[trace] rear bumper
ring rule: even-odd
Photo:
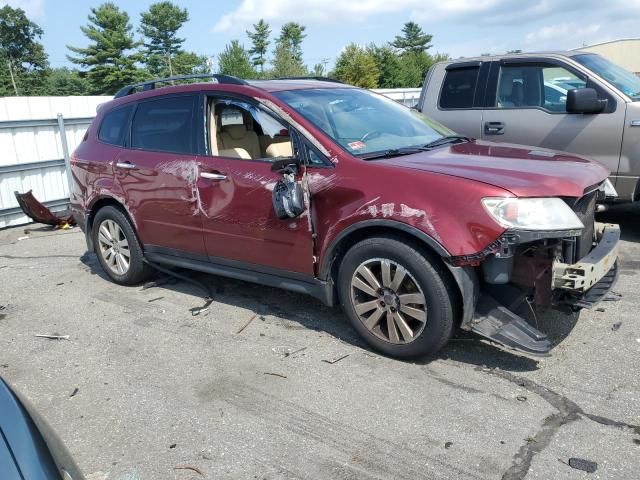
[[[575,264],[567,264],[555,261],[552,268],[553,288],[557,290],[564,290],[576,294],[584,294],[599,283],[615,266],[618,256],[620,237],[620,229],[618,225],[608,224],[597,224],[600,241],[590,253]]]

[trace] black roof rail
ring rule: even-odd
[[[233,76],[221,74],[193,74],[189,75],[176,76],[152,80],[126,86],[121,89],[115,94],[114,98],[120,98],[135,93],[136,89],[141,87],[142,91],[146,91],[155,89],[157,84],[166,83],[183,80],[196,79],[203,79],[208,78],[216,80],[216,82],[222,84],[249,85],[246,81]]]
[[[287,77],[280,77],[275,80],[313,80],[329,82],[336,83],[344,84],[345,83],[337,79],[327,77],[317,76],[291,76]]]

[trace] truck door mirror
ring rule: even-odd
[[[567,113],[580,114],[596,114],[602,112],[606,106],[607,100],[599,99],[596,89],[591,88],[580,88],[568,90],[567,95],[566,109]]]

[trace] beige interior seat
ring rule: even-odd
[[[222,127],[219,135],[220,143],[219,148],[224,150],[236,148],[244,149],[248,152],[252,159],[257,159],[261,158],[260,146],[257,134],[253,130],[248,130],[246,125],[242,124],[235,124],[233,125],[226,125]]]
[[[266,148],[266,157],[270,158],[283,157],[293,157],[293,151],[291,141],[287,140],[283,141],[272,143]]]

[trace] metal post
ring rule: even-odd
[[[59,131],[65,164],[65,171],[67,176],[68,186],[68,194],[69,198],[71,197],[72,179],[70,163],[70,157],[63,116],[60,112],[57,115],[57,119]]]

